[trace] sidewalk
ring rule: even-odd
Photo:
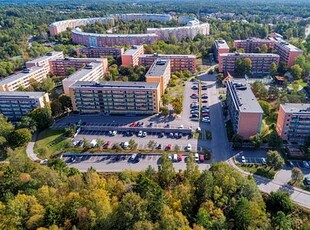
[[[34,153],[33,148],[34,150],[34,145],[38,135],[38,132],[35,132],[32,137],[32,139],[28,144],[26,150],[27,156],[33,161],[41,161],[41,159],[37,157],[38,156]]]
[[[291,198],[293,202],[301,206],[306,208],[310,208],[310,192],[291,186],[287,185],[287,184],[280,181],[275,180],[271,180],[257,175],[253,175],[252,174],[241,169],[235,165],[233,158],[231,158],[227,160],[227,161],[230,166],[236,169],[240,172],[245,176],[252,175],[259,189],[263,192],[268,193],[273,192],[271,191],[283,190],[289,193]]]

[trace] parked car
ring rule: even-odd
[[[166,151],[171,150],[172,146],[171,144],[168,144],[165,149]]]
[[[203,90],[207,90],[207,85],[202,85],[201,89]]]
[[[200,154],[199,156],[199,160],[201,163],[204,162],[205,159],[203,154]]]
[[[178,157],[177,154],[173,154],[173,161],[176,162],[178,161]]]
[[[133,122],[128,126],[133,127],[137,126],[137,122]]]
[[[103,145],[103,148],[109,148],[109,147],[111,143],[112,142],[108,141]]]
[[[158,150],[162,149],[162,145],[161,144],[157,144],[159,145],[155,148],[158,149],[160,149]]]
[[[163,138],[164,137],[164,133],[163,132],[158,135],[159,138]]]
[[[182,162],[183,156],[182,154],[178,154],[178,159],[179,163],[181,160]]]
[[[137,135],[138,137],[142,137],[143,135],[143,134],[142,130],[140,130]]]
[[[192,87],[193,90],[197,90],[198,88],[198,86],[194,85]]]
[[[149,122],[149,127],[153,127],[153,122],[151,122],[150,124]]]
[[[191,151],[192,149],[192,147],[190,143],[185,147],[185,151]]]
[[[266,162],[266,158],[262,158],[261,161],[262,159],[262,164],[264,164],[265,166]]]
[[[137,122],[137,126],[141,127],[145,124],[143,122]]]
[[[174,134],[173,133],[169,133],[169,137],[172,138],[174,137]]]
[[[309,165],[307,161],[303,161],[303,164],[305,168],[309,168]]]
[[[170,124],[166,124],[165,128],[170,128]]]
[[[135,162],[136,162],[138,158],[137,155],[138,154],[132,154],[130,158],[129,159],[130,161]]]
[[[190,120],[195,121],[199,121],[199,118],[197,117],[191,117]]]
[[[292,161],[288,161],[289,166],[291,167],[295,167]]]
[[[203,117],[202,120],[203,123],[210,123],[210,118],[206,117]]]
[[[79,142],[78,140],[77,146],[83,147],[84,143],[83,139],[82,141],[81,139]]]
[[[305,177],[303,182],[305,182],[303,183],[307,186],[310,186],[310,177]]]
[[[174,136],[176,138],[178,138],[179,134],[178,136],[178,133],[175,133]]]
[[[143,132],[142,135],[142,137],[146,137],[147,136],[147,132]]]
[[[242,163],[246,163],[246,160],[244,156],[243,157],[242,155],[241,160]]]
[[[199,162],[199,154],[197,153],[195,153],[194,158],[196,162]]]
[[[203,99],[208,99],[208,98],[207,94],[204,94],[200,97]]]

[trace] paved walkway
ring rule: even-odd
[[[38,132],[35,132],[32,137],[32,139],[28,144],[26,150],[27,156],[33,161],[41,161],[41,159],[37,157],[38,156],[34,153],[33,149],[34,151],[34,145],[38,135]]]
[[[269,193],[273,191],[281,190],[286,191],[290,194],[291,199],[297,204],[301,206],[306,208],[310,208],[310,192],[291,186],[287,185],[287,183],[277,177],[273,180],[268,179],[257,175],[253,175],[252,174],[241,169],[235,165],[233,158],[231,158],[227,160],[227,161],[230,166],[236,169],[241,172],[244,176],[252,175],[256,182],[256,183],[261,192]]]

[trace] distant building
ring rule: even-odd
[[[126,14],[118,14],[114,16],[119,20],[125,21],[129,21],[140,20],[145,21],[156,21],[164,23],[169,22],[172,18],[172,16],[168,14],[156,14],[138,13],[130,13]]]
[[[163,95],[168,84],[170,79],[171,73],[170,64],[170,60],[168,59],[156,59],[149,69],[145,76],[146,80],[146,82],[151,82],[160,83],[160,86],[161,96]]]
[[[225,40],[215,40],[213,48],[214,51],[213,52],[215,61],[218,61],[218,58],[219,54],[229,53],[230,49]]]
[[[81,48],[77,49],[77,55],[86,55],[87,58],[101,58],[111,56],[115,58],[120,58],[123,53],[124,53],[124,49],[119,47],[88,47],[84,48]]]
[[[303,53],[304,52],[293,45],[287,42],[277,42],[274,47],[278,55],[280,55],[280,61],[283,61],[287,66],[289,68],[296,63],[295,62],[295,61],[297,57]]]
[[[64,93],[68,95],[69,93],[69,87],[75,83],[79,81],[97,81],[104,76],[104,69],[102,63],[98,62],[94,62],[90,63],[85,65],[85,66],[69,76],[62,81],[63,89],[64,89]]]
[[[135,66],[139,64],[139,56],[143,55],[144,53],[144,49],[143,45],[138,45],[140,46],[132,46],[130,49],[126,50],[124,54],[123,53],[121,57],[122,61],[122,65],[125,66],[129,67],[130,66]]]
[[[12,121],[17,121],[28,113],[34,109],[39,108],[43,108],[47,102],[48,104],[49,102],[49,97],[47,93],[43,92],[21,92],[17,91],[11,92],[6,92],[0,91],[0,114],[2,114],[8,119]]]
[[[256,74],[266,74],[270,72],[270,67],[273,62],[278,65],[279,64],[280,56],[276,54],[262,53],[229,53],[225,54],[219,54],[219,72],[227,73],[228,72],[235,72],[236,68],[236,62],[238,59],[242,59],[249,58],[252,62],[252,66],[251,73]]]
[[[281,138],[291,143],[295,143],[300,145],[304,145],[304,141],[310,134],[310,104],[285,103],[287,104],[281,104],[279,109],[276,129],[277,133],[281,136]]]
[[[169,54],[171,55],[165,54],[144,54],[139,57],[139,65],[146,66],[150,66],[153,64],[155,60],[160,59],[169,59],[170,61],[171,72],[173,73],[177,71],[182,71],[187,70],[191,72],[191,73],[195,73],[196,69],[196,56],[194,55],[189,55]]]
[[[257,48],[261,48],[264,44],[265,45],[269,48],[273,48],[275,44],[275,42],[271,40],[266,39],[252,38],[248,38],[250,39],[242,40],[235,40],[233,44],[233,45],[236,49],[240,49],[240,48],[244,49],[246,53],[255,53],[257,49]]]
[[[80,81],[70,86],[70,95],[73,107],[73,110],[83,114],[89,114],[93,113],[102,114],[123,114],[127,115],[131,114],[135,115],[150,114],[155,114],[159,112],[160,100],[160,88],[159,83],[133,82],[113,82],[111,81],[102,83],[92,82],[86,82]]]
[[[246,81],[227,81],[227,105],[229,113],[233,127],[234,132],[242,136],[244,139],[249,140],[251,136],[253,136],[260,133],[262,123],[263,111],[252,91],[250,85],[247,84]]]

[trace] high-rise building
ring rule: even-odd
[[[160,100],[160,88],[159,83],[135,82],[113,82],[111,81],[102,83],[94,82],[84,82],[80,81],[70,86],[70,95],[73,107],[73,110],[83,114],[97,113],[102,114],[124,114],[128,115],[133,114],[133,115],[146,114],[155,114],[159,112]]]
[[[170,65],[170,60],[168,59],[156,59],[149,69],[145,76],[146,80],[146,82],[155,82],[160,84],[160,90],[161,96],[163,95],[168,84],[170,79],[171,74]]]
[[[287,42],[283,41],[281,42],[277,42],[274,47],[278,55],[280,55],[280,61],[283,61],[287,66],[289,68],[296,63],[295,62],[295,61],[297,57],[303,53],[304,52],[293,45]]]
[[[235,72],[236,70],[236,62],[238,59],[242,59],[249,58],[252,62],[252,66],[251,73],[256,74],[265,74],[270,72],[270,67],[272,63],[279,64],[280,56],[276,54],[262,53],[227,53],[225,54],[219,54],[219,72],[227,73],[228,72]]]
[[[229,53],[230,50],[228,45],[227,44],[225,40],[215,40],[214,45],[214,52],[213,52],[214,54],[214,58],[217,62],[218,60],[219,53],[220,54]]]
[[[124,54],[123,53],[121,57],[122,61],[122,65],[125,66],[129,67],[130,66],[135,66],[139,64],[139,56],[143,55],[144,53],[144,49],[143,45],[138,45],[140,46],[132,46],[130,49],[126,50]]]
[[[116,47],[88,47],[84,48],[81,48],[77,49],[77,55],[86,55],[87,58],[101,58],[111,56],[115,58],[120,58],[121,56],[124,52],[124,48]]]
[[[43,92],[21,92],[17,91],[9,92],[0,91],[0,114],[2,114],[8,119],[12,121],[16,121],[18,120],[32,110],[38,108],[42,108],[47,104],[45,103],[49,103],[49,97],[47,93]]]
[[[167,54],[144,54],[139,57],[139,65],[146,66],[150,66],[153,64],[155,60],[160,59],[169,59],[170,61],[171,72],[182,71],[187,70],[191,72],[191,73],[195,73],[196,69],[196,57],[195,55],[191,55]]]
[[[305,140],[310,134],[310,104],[285,103],[287,104],[281,104],[279,109],[276,129],[278,134],[280,135],[282,139],[286,140],[291,143],[296,144],[303,145]]]
[[[259,133],[261,128],[262,123],[263,111],[252,91],[250,85],[247,84],[246,81],[233,81],[227,80],[227,105],[229,113],[233,127],[234,132],[242,136],[244,139],[249,140],[251,136],[253,136]]]

